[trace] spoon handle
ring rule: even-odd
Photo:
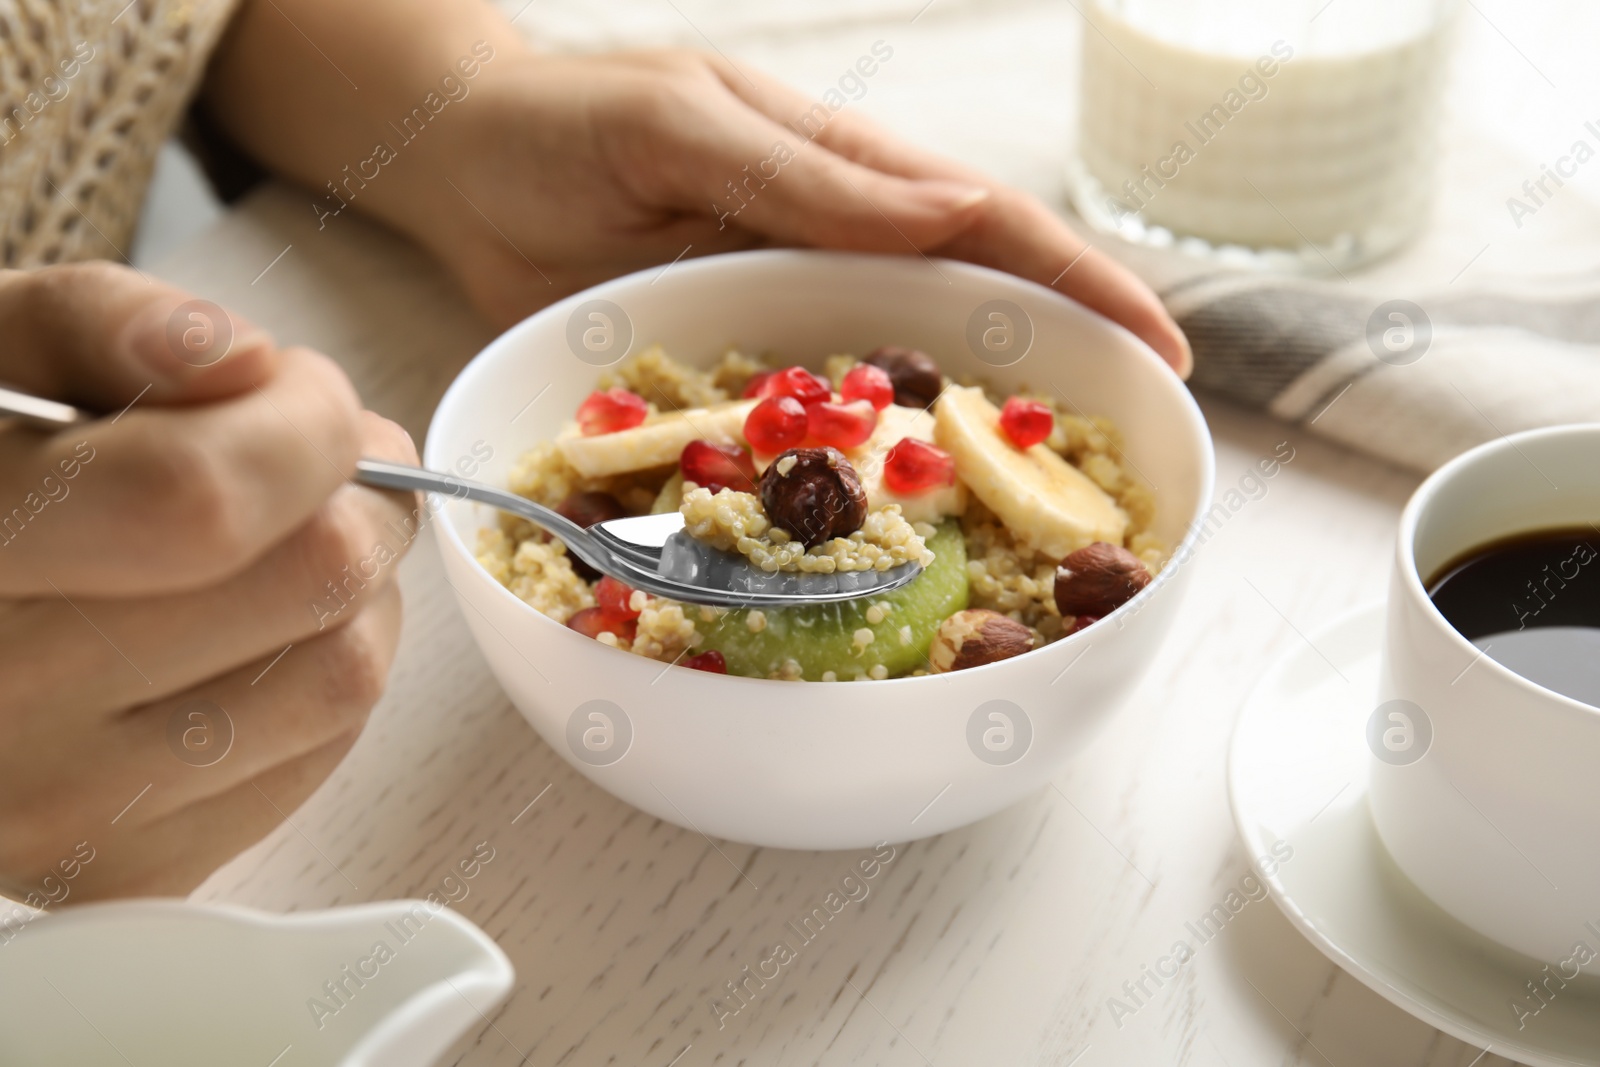
[[[377,488],[424,491],[458,499],[470,500],[516,514],[537,524],[564,542],[568,550],[597,570],[645,592],[675,599],[712,604],[745,605],[758,598],[781,602],[782,598],[741,597],[725,591],[706,589],[663,577],[652,569],[622,557],[584,528],[557,512],[511,492],[482,483],[416,467],[375,459],[360,459],[354,481]]]
[[[736,608],[785,606],[805,602],[836,602],[856,599],[897,588],[913,578],[921,568],[907,564],[868,587],[832,588],[815,592],[762,590],[738,582],[739,587],[722,587],[707,581],[705,569],[692,563],[693,576],[666,576],[659,571],[659,547],[641,552],[642,545],[598,526],[600,537],[552,509],[514,493],[479,482],[408,465],[368,458],[359,460],[353,481],[377,488],[418,491],[482,503],[529,520],[561,540],[575,557],[631,587],[655,595],[687,602]],[[15,417],[30,426],[48,431],[91,421],[98,416],[66,404],[0,387],[0,418]]]
[[[585,529],[554,510],[514,493],[482,483],[413,466],[368,458],[357,461],[355,481],[372,487],[429,492],[486,504],[530,520],[559,538],[587,562],[603,570],[610,565],[609,554],[596,544]]]
[[[71,426],[88,420],[90,416],[71,405],[34,396],[0,386],[0,417],[7,416],[21,418],[36,426],[49,429]]]

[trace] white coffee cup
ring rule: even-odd
[[[1369,800],[1374,823],[1396,864],[1422,892],[1459,921],[1496,942],[1568,972],[1600,972],[1600,710],[1526,679],[1480,651],[1434,608],[1423,583],[1460,554],[1507,535],[1600,524],[1600,423],[1522,432],[1473,449],[1440,468],[1419,487],[1402,514],[1390,592],[1377,706],[1369,722],[1368,739],[1374,753]]]

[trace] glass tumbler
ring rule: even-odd
[[[1078,150],[1067,175],[1074,206],[1091,225],[1142,243],[1284,269],[1323,272],[1381,257],[1414,236],[1426,220],[1432,197],[1442,96],[1458,0],[1084,0]]]

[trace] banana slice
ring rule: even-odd
[[[598,478],[661,467],[678,462],[685,445],[698,438],[721,444],[743,444],[743,426],[746,418],[758,401],[742,400],[660,415],[634,428],[592,436],[583,436],[573,423],[555,439],[567,462],[585,477]]]
[[[999,428],[999,411],[978,388],[949,387],[935,405],[936,443],[954,456],[958,478],[997,515],[1018,539],[1040,553],[1059,558],[1095,541],[1122,544],[1128,522],[1127,514],[1095,483],[1042,443],[1022,451],[1014,446]]]

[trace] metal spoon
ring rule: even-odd
[[[736,554],[715,549],[684,532],[682,515],[677,512],[612,520],[584,528],[551,509],[515,494],[489,485],[412,466],[364,458],[358,462],[354,481],[379,488],[423,491],[483,503],[525,518],[558,537],[577,558],[631,587],[683,602],[728,607],[776,607],[846,601],[876,595],[907,584],[921,572],[921,565],[913,562],[882,571],[839,572],[831,574],[766,573]],[[0,387],[0,417],[13,416],[42,429],[60,428],[91,420],[92,416],[74,407]]]
[[[90,420],[91,416],[70,405],[37,397],[5,387],[0,387],[0,417],[15,417],[36,428],[53,429],[69,426]]]
[[[921,565],[913,562],[882,571],[837,572],[830,574],[767,573],[749,564],[743,556],[713,548],[685,533],[682,514],[674,512],[610,520],[584,528],[551,509],[510,492],[482,483],[388,461],[365,459],[358,461],[355,481],[382,488],[420,490],[478,502],[524,517],[562,540],[570,552],[597,570],[639,590],[687,602],[728,607],[792,606],[796,604],[846,601],[879,594],[905,584],[920,574]]]

